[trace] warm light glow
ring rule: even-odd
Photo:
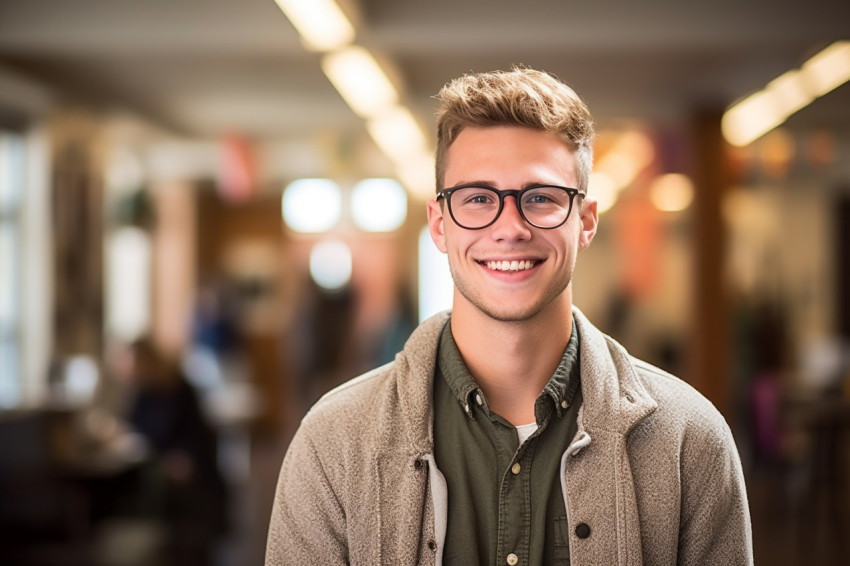
[[[598,171],[605,174],[615,189],[621,189],[629,185],[637,175],[638,171],[638,167],[634,159],[628,154],[616,150],[607,154],[600,161],[597,167]]]
[[[743,146],[747,145],[771,129],[779,125],[780,121],[773,110],[770,93],[766,91],[761,91],[746,98],[725,112],[721,121],[721,129],[725,139],[731,144],[737,146]]]
[[[632,183],[639,173],[651,163],[654,158],[654,145],[648,136],[638,131],[628,131],[620,136],[612,148],[599,161],[596,168],[597,172],[604,173],[616,191],[622,190]]]
[[[282,199],[282,213],[285,223],[294,231],[306,233],[315,233],[327,231],[339,221],[342,213],[342,199],[341,192],[337,184],[327,179],[308,178],[296,180],[289,184],[284,191]]]
[[[791,70],[770,82],[764,89],[740,101],[728,109],[722,119],[721,126],[724,137],[731,144],[737,146],[745,146],[782,124],[791,115],[810,104],[816,99],[850,80],[850,41],[840,41],[831,45],[814,56],[805,63],[800,70]]]
[[[815,98],[811,93],[811,86],[809,85],[805,75],[799,71],[793,70],[787,72],[770,82],[767,86],[767,90],[773,98],[773,103],[778,113],[788,116],[810,104]]]
[[[850,39],[833,43],[807,61],[802,68],[802,72],[810,83],[810,87],[814,96],[822,96],[841,85],[850,80]]]
[[[399,228],[405,221],[407,214],[407,196],[402,186],[394,179],[375,178],[362,180],[354,186],[351,196],[351,212],[354,223],[361,229],[370,232],[390,232]]]
[[[397,165],[397,175],[413,196],[425,201],[435,196],[435,159],[432,153],[424,151],[420,155],[409,158]]]
[[[645,134],[639,131],[632,130],[624,133],[617,143],[616,148],[629,154],[634,161],[636,166],[641,169],[649,165],[654,158],[655,152],[654,146],[652,140]]]
[[[650,186],[650,198],[654,206],[659,210],[667,212],[675,212],[683,210],[689,207],[694,197],[694,187],[690,178],[686,175],[675,173],[670,173],[659,176],[655,179]]]
[[[353,46],[337,52],[327,54],[322,61],[322,69],[343,98],[356,114],[364,118],[374,117],[394,106],[398,98],[397,91],[374,57],[365,48]]]
[[[354,40],[355,34],[354,27],[335,1],[331,0],[275,0],[279,7],[289,19],[300,35],[303,43],[307,49],[314,51],[329,51],[341,48],[349,44]]]
[[[616,202],[618,194],[614,181],[605,173],[599,172],[595,172],[590,175],[589,181],[588,194],[597,201],[597,212],[600,214],[609,210]]]
[[[351,251],[347,244],[339,240],[326,240],[316,244],[311,251],[309,263],[311,277],[317,285],[326,290],[339,290],[346,286],[350,281],[352,273],[352,256]]]
[[[378,147],[397,164],[403,163],[409,159],[418,157],[425,151],[426,143],[423,132],[410,111],[406,107],[398,106],[367,122],[367,129]]]

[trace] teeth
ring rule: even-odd
[[[515,261],[487,261],[486,266],[490,269],[501,271],[518,271],[530,269],[536,264],[533,260],[523,260],[519,261],[513,260]]]

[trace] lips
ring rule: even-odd
[[[489,269],[497,271],[508,272],[516,272],[531,269],[539,262],[536,260],[490,260],[481,262],[484,265]]]

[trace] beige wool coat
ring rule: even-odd
[[[580,365],[583,399],[577,436],[562,457],[561,480],[570,526],[570,556],[573,565],[744,565],[753,563],[749,511],[740,461],[730,430],[719,412],[688,384],[632,357],[618,344],[595,328],[577,309],[573,309],[580,338]],[[448,315],[444,313],[427,320],[415,331],[395,361],[351,381],[324,396],[303,419],[282,463],[267,542],[266,565],[440,565],[446,526],[448,494],[444,480],[433,459],[432,390],[440,334]]]

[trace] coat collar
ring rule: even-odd
[[[404,427],[408,435],[408,441],[418,454],[429,454],[433,452],[433,384],[439,344],[442,330],[449,318],[450,312],[444,311],[427,319],[413,332],[405,345],[404,350],[396,357],[394,370],[396,374],[397,393],[408,422]]]
[[[657,409],[657,404],[644,386],[635,369],[632,359],[623,347],[597,329],[577,307],[572,308],[580,338],[581,385],[583,398],[582,419],[580,426],[591,434],[596,430],[626,434],[639,422]],[[447,311],[434,315],[425,321],[413,332],[402,351],[395,360],[394,369],[398,389],[397,393],[406,415],[408,440],[417,452],[424,455],[433,452],[433,383],[441,332],[451,313]]]
[[[639,422],[657,409],[657,403],[646,389],[635,368],[632,358],[622,346],[593,326],[578,308],[573,307],[573,313],[580,335],[581,382],[583,397],[583,417],[581,425],[592,435],[593,430],[604,430],[625,435]]]

